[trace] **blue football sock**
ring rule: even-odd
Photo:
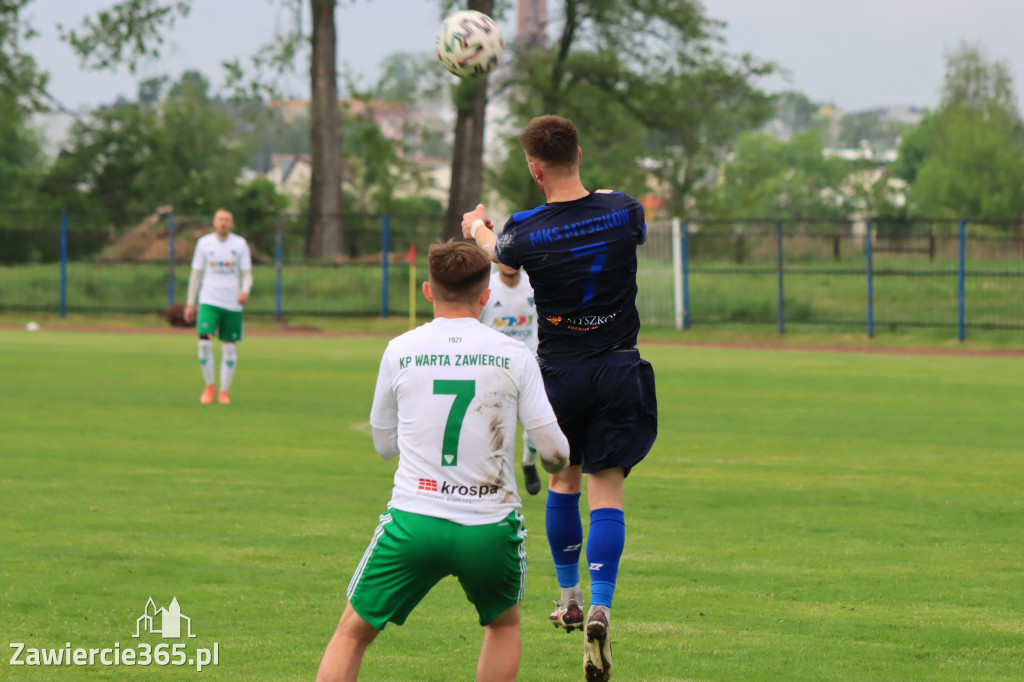
[[[613,508],[599,508],[591,511],[589,532],[587,540],[586,552],[591,580],[591,604],[602,605],[610,608],[616,584],[618,568],[625,541],[625,531],[624,514],[622,510]]]
[[[565,588],[575,586],[579,581],[579,561],[583,538],[579,507],[580,493],[572,494],[563,494],[548,490],[545,520],[548,540],[553,558],[559,586]]]

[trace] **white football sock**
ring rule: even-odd
[[[222,359],[220,371],[220,392],[227,393],[230,389],[237,363],[237,352],[235,343],[228,343],[222,342]]]
[[[205,385],[209,386],[215,384],[215,374],[213,356],[212,339],[199,339],[198,344],[198,356]]]

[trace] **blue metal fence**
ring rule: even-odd
[[[766,325],[784,333],[800,325],[863,329],[871,337],[880,329],[907,327],[951,328],[962,341],[969,329],[1024,330],[1024,229],[1019,225],[986,225],[964,221],[873,222],[820,224],[771,220],[735,221],[649,220],[648,242],[639,252],[640,311],[643,323],[687,328],[728,324]],[[188,250],[200,228],[208,229],[208,220],[170,214],[160,217],[164,249],[127,248],[110,257],[109,246],[128,242],[132,232],[117,234],[66,212],[17,220],[0,213],[0,310],[53,310],[63,317],[70,312],[155,312],[168,303],[183,300],[187,277],[178,276],[177,268],[188,268]],[[405,252],[415,243],[421,252],[442,233],[441,218],[416,216],[360,216],[349,232],[364,251],[335,263],[312,263],[301,258],[301,234],[289,233],[286,215],[261,216],[261,227],[249,234],[241,223],[237,229],[261,254],[255,291],[246,311],[258,315],[400,315],[409,311],[409,267],[390,267],[404,262]],[[56,265],[60,277],[48,286]]]

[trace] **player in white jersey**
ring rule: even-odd
[[[538,347],[538,326],[534,293],[527,274],[521,270],[499,263],[496,271],[492,273],[489,286],[491,294],[482,314],[481,321],[505,335],[523,342],[535,355]],[[523,452],[521,463],[523,469],[525,486],[529,494],[535,495],[540,491],[541,481],[536,467],[537,451],[524,433]]]
[[[448,575],[456,576],[485,629],[475,679],[501,682],[517,678],[521,650],[519,605],[525,584],[525,532],[514,475],[515,434],[518,420],[530,434],[545,470],[562,471],[570,453],[547,397],[538,365],[527,347],[480,324],[480,313],[488,295],[489,256],[473,244],[449,242],[432,246],[429,253],[429,281],[423,285],[425,297],[434,304],[434,320],[391,341],[383,354],[370,416],[375,450],[386,459],[400,455],[390,503],[349,584],[347,606],[322,659],[317,678],[318,682],[356,681],[365,650],[389,621],[400,625],[435,584]]]
[[[200,306],[197,325],[199,334],[198,356],[206,388],[199,399],[202,404],[210,404],[216,395],[221,404],[230,404],[229,393],[237,363],[237,343],[243,338],[242,311],[252,287],[252,262],[250,249],[244,238],[231,232],[234,226],[233,215],[225,209],[220,209],[214,215],[214,232],[203,236],[197,242],[193,256],[184,316],[188,324],[197,318],[195,306],[197,295]],[[215,384],[213,342],[211,336],[216,333],[221,340],[222,358],[220,373],[220,391],[218,396]]]

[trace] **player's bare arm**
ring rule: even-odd
[[[491,256],[492,261],[497,262],[496,256],[494,252],[494,246],[496,242],[496,236],[493,231],[493,222],[487,217],[486,210],[483,204],[478,204],[474,210],[464,214],[462,224],[463,238],[474,240],[478,246]]]

